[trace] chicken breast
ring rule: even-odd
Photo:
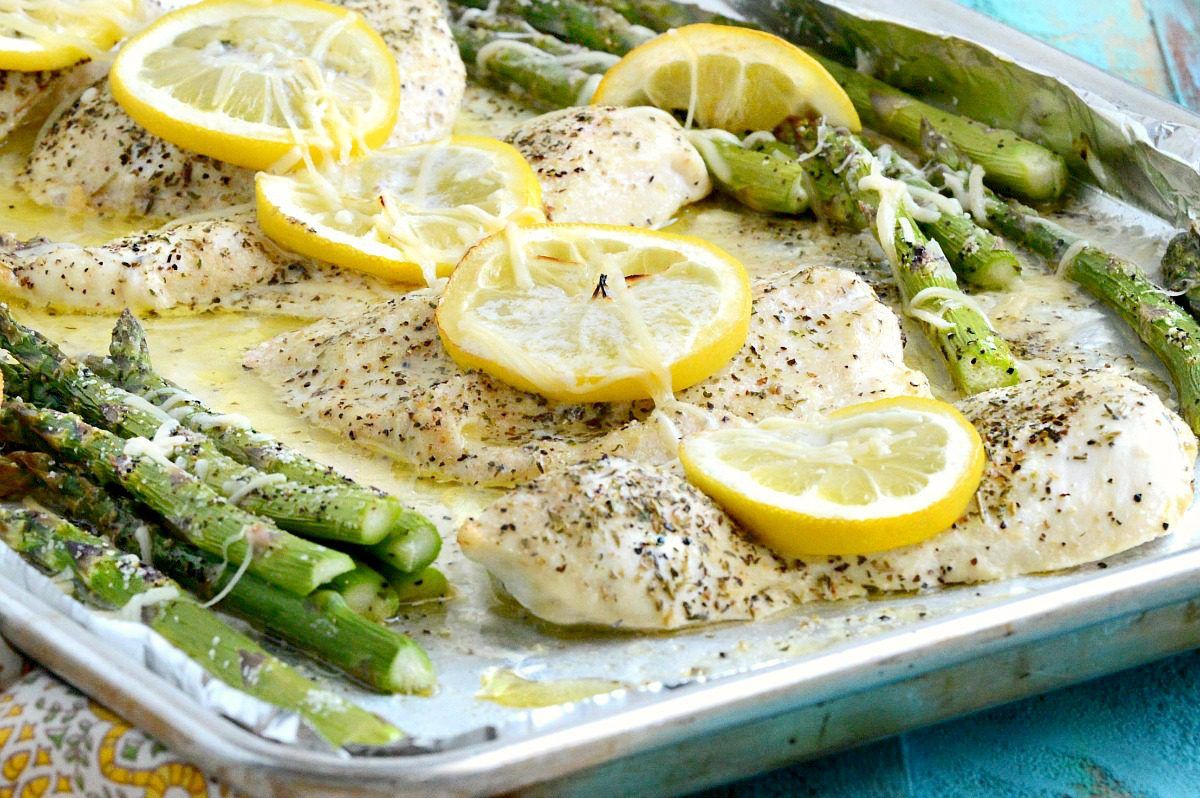
[[[129,236],[93,247],[39,240],[21,241],[0,233],[0,286],[12,297],[41,307],[88,312],[202,310],[217,307],[241,307],[307,316],[320,315],[334,308],[360,309],[365,302],[340,302],[356,288],[378,283],[380,289],[368,292],[372,303],[392,294],[379,281],[308,263],[275,246],[259,229],[252,210],[229,216],[178,224]],[[318,292],[304,291],[305,282],[319,285]]]
[[[529,161],[538,176],[548,217],[555,222],[583,222],[654,227],[667,223],[683,206],[705,198],[712,188],[705,163],[676,120],[663,110],[647,107],[619,108],[603,106],[591,106],[551,112],[523,122],[506,137]]]
[[[11,132],[22,125],[40,122],[61,103],[80,91],[90,83],[106,73],[107,67],[93,61],[59,70],[31,72],[0,70],[0,140],[7,138]]]
[[[976,505],[953,528],[923,543],[869,555],[784,561],[740,532],[716,505],[675,473],[618,460],[591,461],[538,479],[504,496],[459,529],[459,542],[467,556],[485,567],[515,599],[535,615],[553,623],[659,630],[713,622],[753,619],[801,602],[996,579],[1065,568],[1102,559],[1165,534],[1192,503],[1196,438],[1153,392],[1123,377],[1099,370],[1068,377],[1044,378],[980,394],[959,405],[983,435],[989,459]]]
[[[388,144],[395,146],[438,140],[450,135],[463,99],[466,83],[466,72],[442,4],[439,0],[334,0],[337,4],[359,12],[382,37],[395,56],[401,80],[401,114]]]
[[[77,212],[92,211],[120,216],[147,216],[165,219],[252,201],[255,172],[199,154],[188,152],[155,136],[133,121],[115,101],[106,77],[84,90],[74,102],[41,131],[19,183],[36,203]]]
[[[488,485],[512,485],[572,463],[611,453],[645,462],[667,462],[674,457],[674,440],[665,438],[656,421],[648,421],[650,403],[566,405],[514,389],[478,372],[464,372],[445,353],[434,322],[435,298],[424,291],[396,299],[353,318],[330,319],[267,342],[249,353],[244,363],[278,390],[283,401],[317,424],[396,457],[428,477]],[[673,422],[685,431],[702,424],[781,413],[811,414],[876,396],[928,393],[925,378],[905,366],[898,321],[861,279],[844,269],[814,268],[758,285],[748,343],[721,372],[679,394],[681,402],[702,408],[702,417],[683,408]]]
[[[104,78],[87,89],[41,133],[19,183],[38,204],[79,212],[92,211],[121,216],[143,215],[166,219],[248,202],[253,200],[254,172],[182,149],[153,135],[135,123],[117,104]],[[438,0],[344,0],[340,4],[362,14],[394,52],[402,79],[402,112],[389,144],[405,144],[448,137],[465,89],[465,70]]]
[[[482,515],[463,524],[458,533],[459,544],[468,557],[482,564],[516,601],[541,619],[564,625],[582,624],[631,629],[670,629],[699,623],[754,618],[797,603],[790,564],[744,538],[724,511],[675,473],[617,458],[604,458],[541,477],[493,503]]]

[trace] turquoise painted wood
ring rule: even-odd
[[[1196,651],[1068,689],[1027,700],[703,793],[699,798],[791,798],[796,795],[833,798],[1200,798],[1200,651]],[[1200,111],[1200,0],[958,0],[963,3],[1123,77]]]

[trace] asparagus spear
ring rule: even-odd
[[[914,147],[921,144],[921,122],[929,119],[958,147],[985,168],[991,184],[1033,202],[1054,200],[1064,193],[1069,175],[1063,157],[1008,130],[989,127],[959,115],[943,111],[883,82],[838,63],[809,48],[801,48],[818,60],[845,89],[864,124]],[[624,16],[633,26],[630,30],[664,32],[684,24],[703,21],[754,28],[753,24],[659,0],[534,0],[500,0],[505,11],[519,14],[534,27],[583,45],[621,55],[648,39],[625,34],[616,42],[605,32],[613,30],[609,14]],[[485,0],[472,0],[468,5],[486,7]]]
[[[266,475],[254,468],[247,467],[221,452],[210,438],[180,428],[178,422],[142,398],[114,386],[77,361],[69,358],[52,342],[16,321],[5,306],[0,305],[0,344],[42,381],[63,409],[80,414],[87,421],[128,438],[152,438],[167,431],[178,442],[174,454],[183,468],[235,503],[290,530],[316,537],[366,544],[375,543],[387,537],[407,510],[398,500],[350,485],[308,486],[289,481],[282,475]]]
[[[969,119],[931,106],[883,82],[810,51],[845,89],[865,125],[914,147],[921,146],[922,124],[927,120],[969,157],[984,168],[989,182],[997,188],[1034,202],[1045,202],[1059,198],[1066,189],[1069,176],[1064,159],[1046,148],[1020,137],[1011,131],[989,127]]]
[[[229,503],[197,479],[154,452],[154,445],[145,439],[126,440],[89,425],[75,415],[31,406],[19,400],[10,400],[0,411],[0,422],[5,440],[24,443],[30,433],[41,439],[44,446],[68,462],[76,463],[99,482],[119,485],[160,516],[178,536],[206,552],[224,557],[237,564],[247,560],[250,572],[283,589],[304,596],[355,566],[347,554],[298,538]]]
[[[249,572],[235,579],[235,569],[225,565],[221,558],[169,537],[157,523],[141,518],[130,500],[108,492],[71,469],[60,466],[44,453],[18,452],[0,459],[0,484],[8,495],[27,495],[110,540],[117,547],[153,563],[197,595],[209,600],[225,592],[217,606],[246,620],[259,629],[282,638],[299,649],[378,690],[388,692],[423,692],[432,688],[435,676],[424,651],[407,637],[359,616],[337,591],[322,589],[302,598],[278,589]],[[393,616],[399,601],[397,596],[388,614]]]
[[[997,237],[979,225],[959,208],[957,211],[940,209],[936,220],[921,223],[921,228],[941,246],[959,277],[971,284],[984,289],[1004,289],[1010,287],[1021,271],[1019,260]],[[887,175],[901,180],[909,186],[934,197],[940,197],[937,190],[926,178],[923,172],[890,148],[882,149],[876,154],[882,161]]]
[[[117,551],[105,541],[47,512],[0,505],[0,540],[41,569],[52,574],[70,571],[92,601],[121,611],[144,623],[222,682],[276,706],[299,713],[324,738],[334,745],[387,745],[404,737],[402,731],[308,680],[179,590],[175,583],[134,556]]]
[[[450,591],[449,583],[446,577],[438,568],[428,567],[414,574],[400,575],[393,579],[392,584],[398,595],[401,604],[412,604],[441,599],[449,595]]]
[[[541,110],[551,110],[586,103],[589,97],[584,96],[592,85],[594,76],[580,69],[564,65],[555,56],[519,42],[498,37],[487,30],[453,22],[451,28],[463,60],[472,78],[506,92]]]
[[[1164,282],[1168,290],[1177,295],[1177,301],[1189,310],[1195,318],[1200,312],[1200,228],[1194,222],[1189,230],[1179,233],[1170,241],[1161,261]]]
[[[281,474],[290,481],[360,495],[368,492],[335,471],[252,429],[247,421],[214,412],[198,398],[158,375],[150,361],[149,345],[141,326],[133,315],[126,310],[113,329],[109,358],[92,358],[88,360],[99,374],[120,387],[153,403],[180,423],[198,432],[206,433],[217,448],[237,461],[271,473]],[[388,534],[377,543],[368,539],[352,541],[375,545],[378,550],[407,552],[415,548],[437,554],[441,545],[440,533],[428,519],[378,491],[370,490],[389,506],[392,519]],[[356,573],[344,576],[335,584],[355,609],[380,618],[390,617],[389,607],[394,610],[395,599],[383,587],[383,580],[361,564]],[[378,587],[373,595],[365,588],[370,581]]]
[[[152,366],[149,344],[142,326],[129,310],[124,310],[113,328],[108,358],[91,357],[86,362],[89,368],[108,381],[157,405],[184,426],[196,432],[208,435],[219,449],[240,462],[264,472],[282,474],[290,480],[301,484],[317,486],[327,485],[338,486],[353,485],[352,480],[328,466],[313,460],[252,428],[244,419],[219,413],[208,407],[197,397],[158,374]]]
[[[461,5],[503,15],[520,16],[536,29],[592,49],[621,55],[654,37],[655,31],[633,23],[612,9],[575,0],[459,0]]]
[[[560,64],[578,69],[589,74],[602,74],[619,60],[618,56],[604,51],[588,49],[579,45],[566,42],[554,36],[537,30],[519,16],[499,14],[491,15],[473,8],[466,8],[451,2],[450,10],[458,13],[457,23],[471,29],[492,33],[493,40],[503,39],[540,50],[556,57]]]
[[[801,214],[808,209],[808,192],[805,186],[808,179],[803,163],[797,160],[795,149],[773,141],[774,146],[757,149],[747,148],[731,134],[718,130],[693,130],[688,132],[689,139],[701,155],[717,188],[747,206],[757,211],[795,215]]]
[[[377,570],[358,561],[353,570],[335,577],[330,583],[329,588],[340,595],[345,605],[351,610],[369,620],[377,622],[383,622],[395,616],[400,600],[396,591]]]
[[[954,272],[938,245],[928,243],[904,200],[906,189],[903,184],[883,178],[881,165],[862,141],[842,128],[826,132],[824,151],[825,160],[841,178],[844,188],[871,221],[871,227],[890,262],[907,314],[921,321],[929,337],[941,352],[954,383],[963,394],[970,395],[996,387],[1015,384],[1018,380],[1016,363],[1005,341],[992,330],[987,319],[959,290]],[[816,145],[815,136],[809,128],[806,133]]]
[[[1059,275],[1080,285],[1116,312],[1167,368],[1177,391],[1181,415],[1194,431],[1200,432],[1200,323],[1185,311],[1166,291],[1149,279],[1138,266],[1089,243],[1054,222],[1041,218],[1036,211],[1014,200],[1004,200],[986,188],[983,193],[983,212],[990,226],[1013,241],[1018,242],[1057,266]],[[961,180],[970,164],[939,132],[929,129],[926,133],[926,148],[954,176]]]

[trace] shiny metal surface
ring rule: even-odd
[[[1180,530],[1170,539],[1110,560],[1107,568],[1089,566],[1066,574],[920,596],[932,612],[909,615],[872,631],[796,652],[756,670],[706,680],[700,677],[582,705],[542,721],[495,727],[487,725],[401,756],[351,758],[272,743],[199,706],[183,692],[51,609],[42,600],[0,577],[0,633],[65,679],[138,724],[172,748],[249,796],[479,795],[520,790],[538,794],[604,795],[683,792],[1154,659],[1200,643],[1200,535]],[[1078,102],[1128,110],[1126,121],[1147,120],[1165,139],[1143,142],[1137,164],[1113,169],[1106,185],[1150,210],[1175,218],[1183,209],[1170,182],[1179,179],[1200,195],[1196,166],[1200,145],[1200,118],[945,0],[879,0],[868,14],[901,17],[913,25],[965,36],[1069,82]],[[803,17],[826,32],[855,31],[861,45],[883,23],[849,23],[849,2]],[[794,9],[817,6],[796,0],[790,18],[774,6],[741,10],[766,22],[795,21]],[[927,35],[920,32],[874,40],[879,55],[892,39],[900,49],[918,47]],[[976,52],[960,42],[944,40],[945,50],[932,45],[927,52]],[[750,639],[766,627],[743,627],[739,633]],[[1192,512],[1189,529],[1200,527],[1200,514]],[[775,630],[798,619],[770,621]],[[1012,63],[1004,69],[1028,74]]]

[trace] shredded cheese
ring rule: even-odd
[[[141,622],[143,610],[148,607],[178,599],[181,595],[178,587],[172,584],[155,587],[132,596],[126,604],[116,611],[115,615],[122,620],[136,621]]]
[[[151,532],[145,524],[139,524],[134,531],[134,537],[138,544],[139,551],[141,560],[148,565],[153,565]]]
[[[603,77],[600,72],[595,74],[591,74],[581,87],[576,98],[576,105],[587,105],[591,100]]]
[[[955,288],[939,286],[931,286],[920,291],[910,299],[905,310],[907,315],[942,331],[954,328],[952,324],[943,318],[944,313],[956,306],[967,308],[978,313],[990,330],[995,331],[985,309],[974,299]],[[926,309],[923,305],[934,305],[934,310]]]
[[[985,175],[983,168],[977,164],[972,167],[968,177],[967,192],[966,196],[968,203],[965,207],[979,224],[983,224],[986,220],[986,205],[983,180]]]
[[[222,492],[230,504],[239,505],[249,495],[265,486],[277,484],[286,481],[286,476],[278,473],[261,473],[243,482],[236,480],[227,480],[222,486]]]
[[[187,444],[188,440],[186,436],[172,434],[179,429],[178,423],[173,420],[168,420],[161,425],[152,439],[137,437],[127,440],[123,448],[123,454],[132,458],[146,457],[166,466],[174,466],[171,459],[176,449]]]
[[[227,597],[247,571],[253,559],[254,548],[252,539],[246,533],[245,528],[226,539],[222,546],[222,572],[228,561],[228,549],[233,544],[243,540],[247,543],[242,561],[226,585],[208,601],[200,605],[205,608],[211,608]]]
[[[1060,258],[1055,271],[1056,277],[1065,277],[1066,273],[1068,269],[1075,259],[1082,251],[1091,245],[1086,239],[1078,239],[1070,245]]]

